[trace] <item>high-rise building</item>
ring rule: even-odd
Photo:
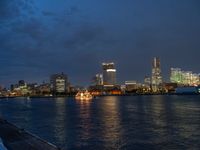
[[[103,85],[103,75],[101,74],[96,74],[95,79],[95,85]]]
[[[116,85],[116,70],[113,62],[109,63],[102,63],[103,73],[103,85],[106,86],[112,86]]]
[[[51,89],[54,94],[59,93],[67,93],[68,91],[68,84],[69,86],[68,81],[67,75],[66,75],[63,73],[60,74],[54,74],[50,77]]]
[[[160,59],[156,57],[153,59],[152,66],[152,78],[151,80],[152,92],[155,92],[156,93],[161,91],[162,89],[162,81],[161,70]]]

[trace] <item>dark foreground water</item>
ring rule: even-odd
[[[27,100],[22,98],[12,99],[4,99],[0,100],[0,115],[11,122],[59,146],[64,149],[73,150],[79,149],[94,150],[92,149],[101,150],[105,149],[110,150],[114,149],[123,150],[138,150],[142,149],[147,150],[154,149],[159,150],[164,149],[168,150],[175,149],[185,150],[186,149],[200,149],[200,96],[135,96],[131,97],[102,97],[89,102],[77,101],[72,98],[64,98],[50,99],[40,98]]]

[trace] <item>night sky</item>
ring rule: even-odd
[[[48,81],[50,74],[62,72],[67,74],[71,83],[77,85],[88,85],[95,74],[101,72],[101,62],[115,62],[117,70],[117,79],[120,84],[127,80],[134,80],[143,81],[144,75],[150,75],[151,71],[151,62],[153,57],[157,56],[161,58],[162,73],[165,79],[169,80],[170,67],[178,67],[198,73],[200,72],[200,0],[0,0],[0,84],[7,86],[12,83],[16,83],[18,80],[23,79],[29,82],[37,82]]]

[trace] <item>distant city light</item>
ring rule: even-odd
[[[105,71],[110,72],[116,72],[116,69],[108,69]]]
[[[176,83],[182,85],[184,85],[195,86],[200,84],[200,78],[199,74],[195,73],[194,73],[191,71],[182,71],[181,68],[171,68],[170,80],[172,83]]]

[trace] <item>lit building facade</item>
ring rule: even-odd
[[[95,85],[103,85],[103,74],[96,74],[95,79]]]
[[[156,93],[161,91],[162,89],[162,81],[161,70],[160,59],[156,57],[153,59],[152,66],[152,75],[151,82],[152,92]]]
[[[138,88],[138,86],[136,81],[125,81],[125,88],[126,92],[135,92]]]
[[[147,76],[145,76],[144,81],[145,86],[150,88],[151,82],[151,78]]]
[[[66,75],[63,73],[60,74],[55,74],[50,77],[51,89],[54,94],[57,93],[67,93],[68,91],[68,84],[69,86],[68,81],[67,75]]]
[[[182,83],[182,82],[183,78],[182,80],[183,75],[182,77],[182,72],[180,68],[171,68],[170,81],[170,82],[174,83],[178,83],[178,84]]]
[[[19,96],[23,96],[28,95],[32,92],[31,91],[29,88],[27,84],[24,80],[20,80],[19,82],[18,80],[18,84],[14,84],[10,86],[12,87],[10,89],[13,94],[14,92],[14,95]]]
[[[102,63],[103,75],[103,85],[106,86],[112,86],[116,85],[116,71],[114,63]]]
[[[200,83],[200,81],[199,74],[194,73],[191,71],[183,71],[179,68],[171,68],[170,81],[172,83],[177,83],[178,85],[191,86],[199,85]]]
[[[144,81],[144,87],[143,87],[145,90],[145,92],[151,92],[151,78],[147,76],[145,76]]]

